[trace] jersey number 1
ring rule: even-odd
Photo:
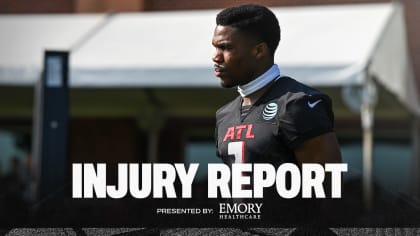
[[[244,163],[244,148],[245,144],[244,141],[239,141],[235,142],[232,142],[228,143],[228,155],[234,155],[235,159],[235,162],[233,163]]]

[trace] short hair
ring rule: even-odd
[[[260,5],[252,4],[244,4],[246,5],[241,5],[227,8],[223,10],[217,15],[216,20],[217,25],[234,27],[253,37],[255,37],[257,40],[265,42],[268,46],[270,50],[271,55],[274,56],[275,51],[279,43],[280,39],[280,27],[277,19],[273,12],[266,7]]]

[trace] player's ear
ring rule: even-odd
[[[264,42],[262,42],[255,45],[254,50],[255,54],[254,54],[257,59],[261,59],[265,57],[267,54],[268,56],[269,50],[268,45]]]

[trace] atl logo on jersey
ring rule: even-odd
[[[256,136],[252,133],[253,124],[242,124],[244,125],[233,126],[228,128],[225,135],[223,140],[224,142],[226,141],[241,140],[244,134],[245,134],[245,139],[252,139]]]

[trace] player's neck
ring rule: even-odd
[[[261,67],[260,73],[255,73],[257,74],[256,78],[245,84],[240,85],[238,86],[238,90],[239,94],[243,97],[244,105],[248,104],[249,103],[253,104],[265,91],[268,85],[272,83],[275,80],[280,77],[280,71],[277,65],[275,64],[274,64],[268,68]]]
[[[266,64],[265,66],[260,68],[260,72],[256,78],[247,84],[238,86],[238,91],[242,97],[242,106],[252,105],[268,90],[276,79],[276,78],[280,77],[280,70],[276,64]]]
[[[244,106],[253,105],[260,97],[264,95],[267,90],[271,87],[274,82],[274,79],[273,81],[266,85],[266,86],[247,96],[243,97],[242,102],[242,106]]]

